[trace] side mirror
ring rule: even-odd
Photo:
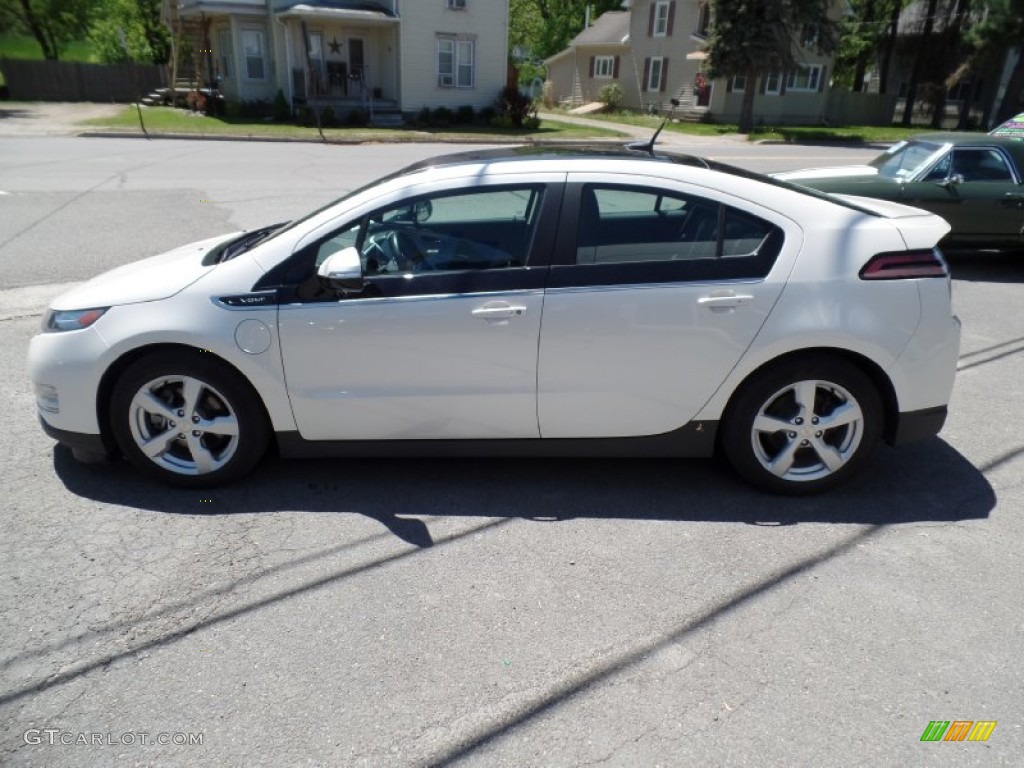
[[[319,266],[317,272],[319,277],[327,279],[345,291],[361,291],[365,286],[360,255],[359,251],[354,247],[346,247],[330,255]]]
[[[953,174],[940,185],[946,187],[956,186],[965,183],[965,177],[961,174]]]

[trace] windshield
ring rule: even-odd
[[[913,177],[930,164],[937,154],[945,150],[945,145],[922,141],[904,141],[898,143],[881,155],[873,160],[869,164],[877,169],[880,177],[898,180],[904,180]]]

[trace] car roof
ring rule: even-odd
[[[982,133],[963,133],[946,132],[942,133],[934,133],[916,134],[907,138],[906,141],[925,141],[935,143],[947,143],[959,146],[997,146],[1012,147],[1021,145],[1021,140],[1013,138]]]

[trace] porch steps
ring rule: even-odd
[[[404,118],[401,112],[397,110],[375,110],[373,116],[371,123],[374,127],[391,128],[401,128],[404,124]]]

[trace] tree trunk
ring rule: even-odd
[[[1016,65],[1009,80],[995,120],[996,125],[1003,123],[1018,113],[1022,91],[1024,91],[1024,50],[1019,55]]]
[[[50,60],[58,60],[59,56],[59,51],[51,36],[47,32],[40,23],[33,10],[29,0],[19,0],[22,7],[23,14],[22,18],[41,47],[45,59]]]
[[[864,88],[864,79],[869,58],[873,55],[874,51],[869,50],[865,50],[858,56],[855,67],[852,91],[857,92],[861,92]],[[863,22],[866,24],[873,24],[876,20],[876,15],[875,0],[866,0],[863,11]]]
[[[907,126],[911,125],[912,116],[918,83],[920,79],[925,59],[929,52],[935,14],[937,6],[937,0],[929,0],[927,8],[924,27],[919,41],[906,97],[904,111],[902,118],[902,125]]]
[[[746,74],[745,86],[741,103],[741,110],[739,119],[738,132],[742,134],[748,134],[752,132],[754,127],[753,116],[753,108],[757,82],[757,73],[749,70]]]
[[[882,60],[880,66],[880,78],[879,93],[883,95],[888,92],[888,87],[889,73],[897,36],[899,18],[902,6],[902,2],[894,2],[889,20],[887,36],[884,47]]]

